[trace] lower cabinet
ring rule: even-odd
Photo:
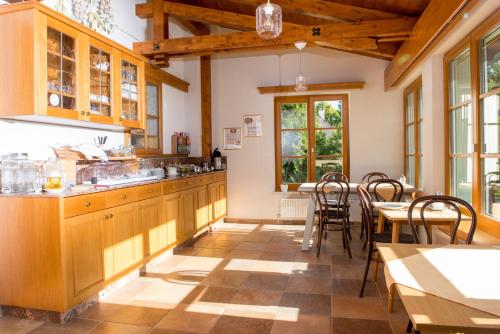
[[[209,213],[210,221],[215,221],[226,215],[227,211],[226,188],[226,181],[221,181],[208,185],[209,205]]]
[[[181,193],[177,192],[163,196],[163,200],[164,220],[166,225],[167,231],[167,235],[168,245],[175,244],[180,237],[181,233],[180,229],[182,226],[182,216]]]
[[[181,240],[184,241],[188,239],[193,236],[196,232],[196,220],[197,198],[197,192],[196,188],[182,191],[182,204],[183,212],[182,227],[181,232],[182,230]]]
[[[197,188],[197,199],[196,222],[196,229],[199,230],[207,226],[209,222],[209,195],[207,186],[204,186]]]
[[[168,236],[167,224],[163,216],[162,198],[160,197],[150,199],[139,202],[139,214],[143,231],[144,255],[146,256],[154,254],[163,249],[169,245]]]
[[[221,218],[227,214],[227,204],[226,187],[227,185],[225,181],[218,183],[218,210],[218,214],[217,218]]]

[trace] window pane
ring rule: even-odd
[[[418,124],[418,144],[417,142],[418,148],[418,152],[421,153],[422,153],[422,141],[423,127],[423,123],[421,120]]]
[[[320,101],[314,103],[315,117],[315,124],[316,128],[323,128],[342,127],[342,100],[333,100],[331,101]]]
[[[158,130],[158,119],[149,119],[148,117],[147,121],[147,125],[148,135],[153,136],[158,136],[159,131]]]
[[[449,92],[450,100],[449,102],[451,106],[467,101],[471,99],[470,57],[470,53],[468,49],[467,51],[462,54],[452,61],[449,65],[449,81],[450,79],[449,87],[450,91]]]
[[[299,156],[307,154],[307,131],[282,131],[282,156]]]
[[[472,201],[472,158],[451,158],[451,187],[452,195],[463,199],[471,203]]]
[[[406,100],[406,122],[407,124],[413,122],[414,120],[414,96],[413,92],[411,92],[407,95]]]
[[[422,90],[422,86],[420,85],[417,90],[418,98],[418,118],[419,120],[423,119],[423,103]]]
[[[145,148],[145,141],[144,130],[140,129],[132,129],[131,132],[131,145],[136,148]]]
[[[158,101],[159,87],[156,85],[149,83],[147,83],[147,93],[146,98],[147,96],[146,107],[146,111],[148,115],[157,116],[158,116],[158,109],[159,111]]]
[[[281,129],[303,129],[307,127],[307,103],[283,103],[280,108],[281,112]]]
[[[481,44],[482,46],[481,54],[482,58],[481,71],[481,77],[482,81],[481,88],[482,93],[487,92],[495,88],[500,87],[500,27],[497,27],[494,31],[489,34],[483,39]]]
[[[500,153],[500,129],[499,125],[500,121],[500,94],[496,94],[483,99],[481,102],[481,126],[482,132],[482,153]]]
[[[483,184],[482,188],[483,190],[482,199],[483,205],[482,212],[493,216],[498,219],[500,219],[500,159],[494,158],[486,158],[481,160],[483,175]]]
[[[406,173],[407,183],[413,185],[415,185],[415,157],[413,156],[410,156],[406,157]]]
[[[316,150],[316,155],[342,155],[342,130],[316,130],[315,134]]]
[[[320,180],[323,175],[329,172],[337,172],[342,173],[343,171],[342,161],[342,157],[317,157],[316,160],[316,181]]]
[[[455,109],[450,112],[450,147],[451,153],[473,153],[472,120],[472,113],[470,105],[467,105],[462,107]]]
[[[282,183],[286,184],[289,183],[302,183],[307,182],[307,158],[285,158],[282,162]]]
[[[419,172],[418,175],[418,184],[420,189],[423,189],[423,171],[422,160],[423,162],[422,156],[419,156],[418,159]]]
[[[407,126],[406,131],[406,153],[409,154],[414,154],[415,150],[415,143],[414,139],[415,139],[414,129],[414,125],[409,125],[411,126]]]

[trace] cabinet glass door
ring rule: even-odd
[[[90,45],[90,114],[95,115],[110,117],[112,116],[111,106],[112,100],[111,93],[112,89],[111,72],[111,53]]]
[[[139,91],[138,88],[138,66],[126,60],[121,60],[121,97],[122,101],[121,112],[121,119],[126,120],[139,121],[138,104]]]
[[[74,38],[48,26],[47,33],[47,95],[48,107],[59,109],[74,110],[77,108],[76,99],[77,89],[76,82],[76,42]]]

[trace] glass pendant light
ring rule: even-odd
[[[275,4],[270,3],[270,0],[268,2],[259,6],[256,10],[256,29],[257,33],[261,38],[266,39],[273,39],[277,37],[281,34],[282,30],[282,11],[280,6]]]
[[[307,89],[306,80],[304,76],[302,74],[302,49],[304,49],[307,44],[307,42],[296,42],[295,45],[296,48],[299,49],[299,63],[300,61],[299,68],[299,74],[296,78],[295,91],[300,92],[306,91]]]

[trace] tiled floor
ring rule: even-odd
[[[339,233],[330,232],[318,259],[313,252],[301,252],[300,247],[303,226],[279,225],[223,224],[211,233],[135,280],[64,326],[48,323],[4,317],[0,317],[0,333],[109,333],[132,334],[144,333],[163,334],[202,333],[255,333],[360,334],[367,333],[382,334],[403,333],[408,319],[401,304],[396,300],[394,314],[386,313],[386,288],[381,274],[377,283],[368,282],[364,298],[358,298],[364,264],[364,256],[358,236],[359,231],[353,230],[352,252],[354,257],[350,260],[343,249]]]

